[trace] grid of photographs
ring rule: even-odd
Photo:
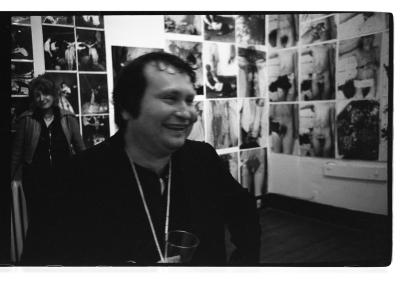
[[[43,46],[45,71],[54,81],[60,94],[59,106],[75,114],[79,119],[82,136],[87,148],[91,147],[105,140],[110,135],[109,118],[109,109],[104,32],[104,21],[102,15],[81,15],[79,16],[42,16]]]
[[[111,46],[114,81],[121,68],[134,58],[151,51],[163,51],[175,54],[188,62],[195,71],[197,78],[195,84],[197,94],[194,104],[198,117],[189,138],[210,143],[216,149],[234,178],[257,197],[268,192],[268,153],[336,159],[387,161],[388,128],[388,85],[390,72],[389,51],[388,15],[381,13],[297,14],[260,14],[232,15],[162,15],[165,40],[164,48],[125,46]],[[104,24],[104,17],[96,15],[80,15],[76,16],[42,16],[43,48],[45,72],[51,75],[59,88],[61,97],[60,106],[76,114],[81,124],[81,129],[86,145],[90,147],[102,141],[110,135],[109,122],[110,104],[107,83]],[[19,107],[28,105],[28,85],[33,76],[32,38],[30,17],[14,16],[12,20],[11,72],[12,78],[12,112],[18,114]]]
[[[10,52],[11,56],[11,73],[10,71],[11,79],[11,133],[14,134],[16,129],[16,118],[26,110],[29,106],[29,84],[34,76],[34,67],[33,54],[32,37],[31,20],[30,16],[11,16],[11,48]]]

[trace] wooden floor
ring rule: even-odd
[[[261,265],[272,265],[317,266],[321,265],[336,266],[381,266],[387,264],[391,239],[385,238],[380,233],[346,227],[343,227],[322,222],[316,219],[301,216],[271,208],[265,208],[260,210],[260,221],[262,230],[261,251]]]

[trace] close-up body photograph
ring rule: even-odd
[[[134,12],[8,12],[9,30],[11,70],[7,82],[11,83],[9,117],[9,189],[10,214],[7,220],[10,237],[0,258],[0,265],[23,267],[142,267],[224,267],[388,267],[392,264],[393,226],[392,205],[393,87],[393,14],[384,12],[275,12],[271,11],[199,12]]]

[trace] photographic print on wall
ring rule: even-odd
[[[262,147],[266,147],[268,138],[268,128],[267,104],[266,99],[259,98],[248,100],[249,99],[239,100],[240,128],[240,137],[239,148],[242,149]]]
[[[204,29],[204,39],[210,41],[228,42],[233,43],[235,42],[235,17],[228,15],[203,15]]]
[[[87,148],[92,147],[102,142],[110,136],[109,129],[109,115],[93,115],[95,116],[89,115],[91,116],[82,116],[82,134],[84,142]]]
[[[298,147],[299,139],[298,135],[299,131],[299,108],[298,104],[280,104],[275,103],[269,105],[269,146],[272,152],[277,153],[287,154],[294,155],[298,155]]]
[[[267,169],[267,148],[259,148],[253,149],[240,151],[240,179],[242,186],[248,190],[252,195],[256,196],[261,196],[267,193],[267,182],[268,178]]]
[[[45,70],[76,70],[76,44],[74,28],[54,26],[42,26],[43,32],[43,46],[45,61]]]
[[[164,28],[165,32],[170,33],[174,33],[192,35],[201,35],[202,27],[202,22],[201,15],[164,15]]]
[[[335,99],[335,70],[336,44],[332,43],[333,44],[319,44],[306,47],[301,50],[300,67],[301,72],[300,79],[300,92],[301,94],[300,99],[304,101],[319,100],[330,100]]]
[[[60,96],[59,105],[60,108],[67,110],[77,115],[79,114],[79,106],[77,77],[76,73],[69,73],[51,72],[46,75],[55,83],[56,89]]]
[[[203,47],[201,42],[192,42],[184,41],[168,40],[166,43],[166,51],[175,55],[186,61],[193,69],[196,75],[196,80],[194,86],[198,95],[204,95],[203,65],[203,61],[202,57],[203,51]]]
[[[267,76],[266,57],[266,53],[264,49],[258,47],[250,46],[246,48],[238,47],[238,97],[267,97],[267,87],[266,80]]]
[[[298,97],[298,89],[297,85],[298,79],[298,55],[297,50],[285,50],[280,52],[273,51],[269,53],[268,62],[267,60],[268,88],[269,100],[272,102],[297,101]]]
[[[206,103],[207,107],[206,126],[206,141],[212,145],[217,149],[236,147],[238,146],[238,127],[237,123],[238,119],[237,100],[207,100]]]
[[[76,27],[99,28],[101,29],[104,28],[104,19],[102,15],[78,15],[76,16],[75,17],[75,21]]]
[[[317,103],[301,103],[299,107],[299,139],[300,155],[303,156],[314,157],[335,158],[335,102],[319,102]]]
[[[64,25],[73,26],[74,24],[74,16],[42,16],[42,22],[43,24],[56,25]]]
[[[336,20],[335,15],[330,15],[330,16],[315,20],[303,23],[300,24],[301,33],[300,40],[302,45],[309,44],[318,43],[338,38],[337,37],[337,31]]]
[[[276,15],[269,15],[268,26],[268,39],[269,47],[275,49],[279,49],[292,47],[297,46],[299,35],[299,18],[297,14],[280,14]]]
[[[108,108],[109,103],[108,100],[107,74],[80,74],[79,77],[80,85],[81,107],[81,113],[85,115],[88,114],[95,114],[108,113],[109,109]]]
[[[105,50],[104,31],[96,30],[92,30],[76,29],[77,38],[78,60],[79,71],[106,71],[106,57]]]
[[[206,42],[204,45],[204,59],[205,73],[206,95],[207,98],[223,98],[236,97],[238,68],[237,59],[236,48],[234,44],[216,43]]]
[[[32,50],[32,40],[31,27],[29,26],[11,25],[11,46],[10,44],[11,50],[11,59],[16,59],[31,60],[33,59]]]
[[[241,15],[237,16],[236,21],[236,40],[239,45],[265,45],[265,33],[266,35],[265,28],[266,25],[265,20],[265,15],[256,15]]]
[[[11,61],[11,96],[29,96],[29,84],[33,77],[34,70],[33,66],[33,62],[27,62]]]

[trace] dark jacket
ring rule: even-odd
[[[49,246],[50,253],[48,257],[42,252],[28,252],[25,256],[25,264],[102,265],[127,265],[126,261],[133,260],[139,265],[154,265],[159,259],[150,228],[128,158],[124,151],[122,135],[118,133],[106,141],[76,156],[70,167],[71,171],[68,177],[70,181],[60,203],[60,214],[59,228],[54,231],[55,242]],[[258,262],[260,243],[260,226],[254,198],[240,186],[223,165],[216,152],[209,144],[187,140],[184,146],[172,155],[172,165],[170,230],[186,230],[198,235],[200,242],[190,265],[226,265],[225,236],[225,225],[229,229],[232,243],[236,246],[230,265],[253,265]],[[147,169],[138,167],[138,171],[153,220],[161,240],[163,230],[165,211],[165,196],[161,197],[158,177]]]
[[[18,119],[16,132],[14,140],[11,158],[11,180],[22,180],[22,165],[31,163],[37,147],[41,130],[41,124],[33,116],[34,112],[31,109],[23,113]],[[71,155],[77,152],[85,150],[85,146],[82,139],[78,122],[74,114],[70,112],[60,109],[60,121],[62,129],[67,141]]]

